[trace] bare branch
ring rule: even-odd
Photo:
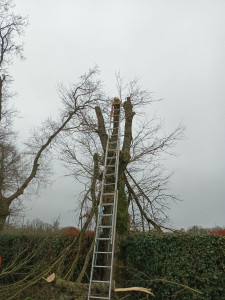
[[[143,215],[147,222],[148,222],[154,226],[154,227],[157,231],[162,232],[162,231],[159,225],[156,223],[151,219],[150,218],[146,213],[142,207],[137,196],[136,197],[136,193],[133,190],[126,177],[125,175],[125,179],[126,185],[128,189],[136,203],[142,215]]]

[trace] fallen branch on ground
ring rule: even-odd
[[[115,288],[114,291],[117,292],[125,292],[134,291],[143,292],[148,294],[154,297],[154,295],[151,291],[151,289],[144,288],[142,287],[132,287],[128,288]]]
[[[52,274],[46,278],[42,278],[48,283],[55,282],[55,285],[61,287],[67,288],[71,288],[76,289],[76,287],[81,286],[87,286],[87,284],[83,284],[83,285],[79,283],[79,284],[71,282],[66,280],[60,279],[56,279],[55,273]],[[151,289],[149,289],[141,287],[120,288],[115,288],[115,282],[114,285],[114,292],[131,292],[129,291],[143,292],[148,294],[154,297],[154,295],[151,291]]]

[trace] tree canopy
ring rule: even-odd
[[[168,188],[169,180],[172,173],[167,173],[160,160],[176,142],[183,137],[184,127],[180,125],[168,134],[164,134],[163,122],[159,122],[156,116],[151,117],[151,106],[154,102],[151,96],[151,93],[141,87],[137,78],[125,85],[118,75],[117,80],[118,94],[123,102],[122,120],[121,149],[120,148],[118,191],[119,191],[118,216],[118,230],[124,230],[125,233],[131,228],[133,230],[140,230],[153,229],[160,230],[166,219],[166,211],[169,206],[169,201],[178,199],[175,195],[169,193]],[[80,200],[81,209],[80,217],[90,209],[94,203],[98,203],[100,194],[100,190],[107,139],[107,129],[110,113],[112,97],[107,96],[102,92],[94,109],[88,108],[81,112],[79,121],[72,122],[60,138],[58,145],[61,154],[60,158],[73,177],[84,185],[84,190]],[[63,96],[69,92],[62,88],[61,90]],[[95,69],[94,72],[97,73],[99,69]]]

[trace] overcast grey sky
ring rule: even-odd
[[[59,82],[69,83],[76,81],[77,77],[96,64],[101,68],[101,76],[110,94],[116,93],[115,82],[115,71],[119,71],[127,79],[139,76],[144,87],[153,92],[156,98],[164,98],[162,102],[153,105],[151,113],[157,112],[160,117],[165,119],[166,129],[171,130],[181,121],[187,126],[186,139],[177,145],[175,152],[181,155],[177,158],[171,157],[166,163],[168,168],[178,170],[173,178],[171,188],[173,192],[180,195],[183,201],[171,206],[170,215],[174,225],[178,228],[196,225],[211,227],[216,225],[225,226],[225,186],[224,182],[225,172],[224,158],[225,148],[225,120],[224,115],[225,101],[225,20],[224,16],[225,4],[224,0],[76,0],[15,0],[17,13],[29,16],[30,24],[26,31],[25,42],[25,62],[16,61],[11,69],[15,80],[14,87],[18,93],[16,104],[23,118],[19,119],[16,124],[22,138],[27,136],[31,127],[39,124],[50,115],[54,117],[60,104],[57,96],[56,87]],[[74,214],[70,211],[75,207],[73,195],[77,193],[77,185],[69,179],[62,179],[58,173],[55,184],[48,190],[42,192],[40,197],[29,202],[30,211],[26,214],[28,218],[39,218],[48,223],[61,213],[61,225],[73,225]]]

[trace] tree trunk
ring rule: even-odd
[[[2,78],[0,74],[0,122],[2,118],[2,93],[3,85],[4,77]]]
[[[118,199],[117,218],[117,226],[116,230],[118,235],[122,237],[122,236],[126,235],[129,231],[130,226],[128,208],[128,200],[125,192],[125,188],[124,171],[126,167],[126,164],[122,161],[120,160],[119,170],[118,175]]]
[[[124,102],[123,106],[125,113],[125,119],[124,138],[122,150],[120,153],[119,167],[118,180],[118,200],[117,223],[117,231],[118,235],[122,237],[122,236],[126,235],[129,231],[130,225],[130,220],[128,210],[129,203],[128,202],[127,196],[125,192],[125,171],[128,164],[130,160],[130,151],[132,139],[132,124],[133,118],[135,114],[133,111],[133,107],[131,103],[131,99],[128,97],[126,101]]]
[[[5,224],[7,216],[9,216],[10,212],[9,207],[9,205],[5,198],[0,198],[0,234],[3,231]]]
[[[129,96],[123,105],[125,113],[125,118],[124,141],[122,147],[122,151],[120,151],[119,167],[118,178],[118,199],[117,222],[117,231],[118,235],[122,237],[128,233],[130,225],[129,219],[128,206],[128,200],[125,191],[125,181],[124,174],[128,163],[130,159],[130,148],[132,140],[132,125],[133,117],[135,114],[133,111],[133,107],[130,100]],[[100,107],[96,107],[95,110],[98,121],[98,133],[104,153],[105,151],[107,140],[107,134],[105,128],[105,124],[101,109]],[[118,108],[121,106],[115,106],[113,113],[113,128],[112,137],[110,140],[110,142],[116,141],[118,132],[119,112]],[[111,144],[109,151],[110,155],[110,150],[114,150],[117,144]],[[109,187],[109,190],[106,192],[111,192]],[[107,180],[110,181],[110,178]]]

